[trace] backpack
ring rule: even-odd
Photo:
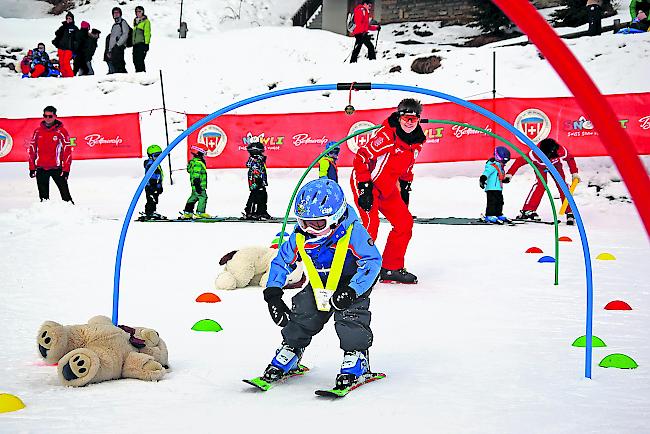
[[[133,45],[133,30],[128,24],[125,20],[123,20],[126,24],[128,28],[128,38],[127,38],[125,46],[128,47],[132,47]]]
[[[354,19],[354,13],[350,12],[347,16],[346,28],[349,33],[353,33],[356,27],[356,25]]]

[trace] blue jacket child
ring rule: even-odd
[[[324,156],[318,161],[319,167],[319,178],[327,178],[332,180],[338,182],[337,164],[340,151],[340,147],[338,146],[333,148]],[[326,149],[328,149],[336,143],[336,142],[331,141],[326,144]]]
[[[283,343],[262,377],[267,382],[277,381],[291,371],[300,370],[299,362],[305,348],[333,315],[336,329],[344,355],[343,364],[336,380],[336,387],[342,388],[349,387],[370,373],[368,362],[368,350],[372,343],[373,335],[370,328],[369,295],[379,275],[382,258],[372,239],[362,224],[353,208],[347,204],[341,187],[335,182],[326,178],[320,178],[309,182],[297,193],[294,209],[298,222],[292,235],[280,246],[277,256],[272,260],[267,286],[263,294],[272,318],[276,324],[282,327]],[[292,298],[292,310],[282,300],[282,289],[289,274],[301,259],[309,277],[309,284]]]
[[[160,195],[163,191],[163,172],[161,166],[158,166],[155,170],[149,181],[145,187],[146,202],[145,206],[145,210],[143,218],[148,219],[163,218],[160,214],[156,213],[156,209]],[[144,169],[146,173],[163,150],[157,145],[152,145],[147,148],[148,159],[144,161]]]
[[[490,158],[485,164],[485,169],[479,180],[480,186],[486,193],[487,201],[484,222],[491,223],[502,224],[509,220],[503,214],[503,207],[504,203],[502,191],[505,174],[504,168],[510,157],[510,151],[506,148],[502,146],[498,146],[494,152],[494,157]]]

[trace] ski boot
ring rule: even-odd
[[[482,219],[485,223],[501,225],[505,223],[498,218],[499,217],[493,216],[486,216]]]
[[[513,224],[512,220],[503,215],[497,217],[500,222],[507,224]]]
[[[250,213],[242,213],[241,221],[242,220],[255,221],[259,221],[260,219],[260,217],[258,215]]]
[[[196,218],[203,219],[209,219],[214,217],[209,214],[204,212],[200,213],[195,214]]]
[[[274,218],[267,212],[257,215],[260,220],[271,220]]]
[[[194,219],[194,214],[193,212],[189,212],[185,211],[180,213],[181,214],[180,219],[189,220]]]
[[[404,268],[397,270],[389,270],[382,267],[380,271],[380,283],[393,283],[414,284],[418,284],[417,278],[415,275],[409,272]]]
[[[567,213],[566,216],[566,224],[571,226],[575,224],[575,218],[573,214],[574,213]]]
[[[305,348],[295,348],[286,344],[283,344],[276,352],[275,356],[265,370],[261,378],[270,383],[278,380],[292,371],[299,369],[299,363]]]
[[[335,389],[344,389],[352,386],[364,375],[370,373],[368,357],[368,350],[364,351],[346,351],[344,354],[344,358],[341,367],[340,373],[337,375]]]
[[[528,210],[521,210],[520,215],[515,219],[520,220],[529,220],[540,221],[541,219],[538,214],[534,211]]]

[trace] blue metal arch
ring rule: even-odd
[[[393,84],[371,84],[370,90],[394,90],[422,94],[436,97],[456,104],[476,112],[495,122],[513,134],[529,147],[545,165],[564,193],[574,213],[582,244],[586,276],[587,296],[585,370],[585,377],[591,378],[592,350],[593,296],[593,281],[589,247],[583,222],[577,206],[566,182],[560,175],[551,162],[528,137],[506,121],[493,113],[475,104],[448,94],[423,88]],[[184,139],[199,128],[221,115],[246,105],[279,96],[307,92],[330,90],[337,90],[337,84],[325,84],[290,88],[269,92],[245,99],[229,105],[208,115],[192,125],[175,139],[159,156],[151,166],[138,186],[127,211],[122,227],[117,248],[114,275],[113,300],[112,322],[117,326],[119,303],[119,289],[122,259],[126,236],[137,202],[145,186],[158,166],[171,151]]]

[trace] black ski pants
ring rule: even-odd
[[[145,187],[146,200],[145,209],[145,215],[150,216],[156,212],[156,208],[159,200],[159,196],[162,192],[162,188],[160,189],[148,187]]]
[[[69,190],[67,179],[66,177],[62,176],[62,168],[52,169],[48,169],[36,168],[36,178],[40,201],[49,200],[49,180],[52,178],[59,190],[62,200],[74,203],[71,197]]]
[[[498,217],[503,215],[503,207],[504,203],[502,191],[498,190],[487,190],[486,193],[487,198],[487,202],[485,214],[487,216],[494,216]]]
[[[351,57],[350,63],[356,63],[359,54],[361,49],[362,45],[365,45],[368,51],[368,56],[370,60],[376,60],[376,55],[374,46],[370,37],[370,34],[367,32],[355,35],[355,42]]]
[[[139,43],[134,45],[133,46],[133,53],[132,51],[133,63],[135,68],[135,72],[146,72],[145,62],[145,58],[148,50],[148,44]]]
[[[360,297],[347,309],[343,311],[336,311],[332,308],[329,312],[324,312],[317,309],[311,284],[308,284],[305,288],[293,297],[289,323],[282,330],[282,335],[285,343],[295,348],[305,348],[310,344],[312,337],[319,333],[332,316],[334,316],[335,329],[340,341],[340,348],[345,351],[365,351],[372,345],[373,335],[370,326],[371,314],[369,310],[369,295],[372,289],[370,289]],[[347,285],[348,281],[341,281],[338,286]]]
[[[113,73],[127,73],[126,66],[124,56],[125,51],[125,47],[116,45],[112,48],[111,53],[110,63],[112,63]]]
[[[598,5],[594,4],[588,6],[588,33],[587,31],[588,36],[593,36],[600,35],[602,30],[601,26],[602,12],[602,8]]]
[[[245,209],[245,214],[250,215],[259,216],[267,214],[267,208],[268,194],[265,188],[261,189],[251,190],[249,196]]]

